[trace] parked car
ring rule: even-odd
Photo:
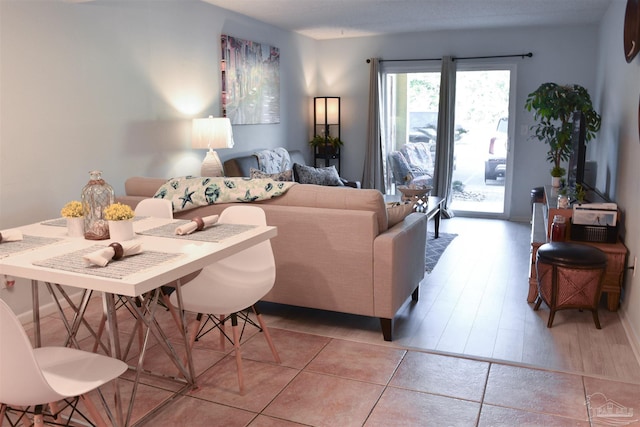
[[[485,160],[485,183],[490,180],[496,180],[499,178],[504,178],[506,175],[506,160],[508,137],[508,117],[503,117],[498,120],[498,122],[495,135],[490,138],[488,148],[487,156]]]

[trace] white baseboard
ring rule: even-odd
[[[631,346],[637,361],[640,365],[640,336],[637,331],[634,330],[633,325],[629,321],[629,319],[626,314],[626,309],[620,308],[618,313],[621,321],[622,326],[625,331],[627,338]]]

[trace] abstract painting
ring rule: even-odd
[[[265,44],[249,41],[226,35],[221,35],[222,57],[221,69],[222,73],[222,115],[229,118],[232,124],[267,124],[280,122],[280,87],[279,64],[279,49]]]

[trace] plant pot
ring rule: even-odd
[[[67,231],[67,235],[70,237],[84,237],[84,217],[66,217]]]
[[[561,178],[559,177],[553,177],[552,175],[552,186],[555,188],[559,188],[560,186],[560,182]]]
[[[118,242],[133,239],[134,235],[133,226],[133,220],[123,220],[119,221],[108,221],[109,225],[109,229],[110,239]]]

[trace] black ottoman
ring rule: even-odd
[[[547,327],[552,327],[555,311],[563,309],[587,309],[592,311],[594,321],[597,328],[601,328],[597,311],[602,289],[602,282],[606,266],[606,254],[597,248],[584,244],[561,242],[554,242],[541,245],[537,251],[536,264],[538,287],[538,294],[533,310],[537,310],[543,300],[549,307],[550,311]]]

